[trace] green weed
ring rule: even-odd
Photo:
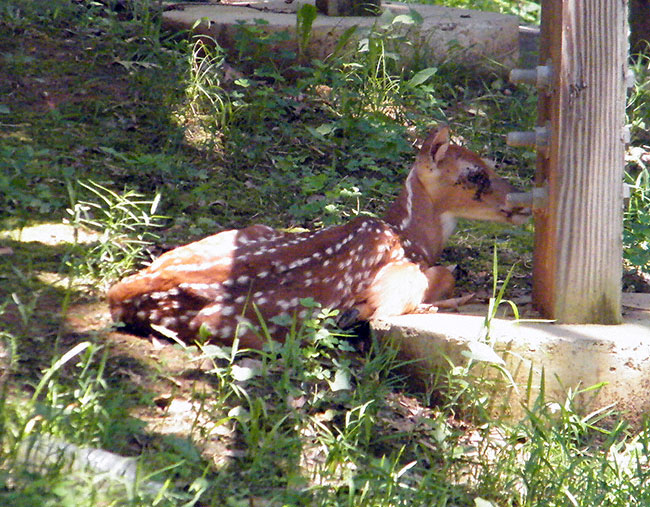
[[[142,261],[147,247],[158,237],[151,230],[160,226],[160,222],[164,217],[156,214],[161,195],[157,194],[153,200],[143,199],[143,196],[133,191],[127,191],[121,194],[113,191],[97,183],[90,181],[86,183],[81,181],[77,183],[93,195],[96,200],[90,201],[78,201],[72,185],[69,185],[71,205],[68,211],[72,225],[77,229],[84,227],[100,234],[96,244],[92,246],[81,261],[70,266],[80,276],[90,276],[103,286],[133,269],[138,261]]]
[[[191,115],[200,118],[205,122],[211,124],[213,132],[226,131],[234,113],[230,97],[220,85],[220,75],[223,71],[222,67],[225,60],[223,51],[214,40],[205,36],[200,36],[195,38],[189,57],[189,65],[190,75],[186,91]]]
[[[650,94],[650,58],[642,54],[636,55],[630,70],[634,72],[635,80],[628,101],[627,109],[628,121],[633,141],[627,155],[628,167],[624,178],[630,189],[630,198],[624,214],[624,257],[632,266],[645,272],[650,268],[650,246],[647,241],[650,236],[650,222],[649,218],[650,202],[650,184],[647,149],[648,133],[650,113],[647,104]]]

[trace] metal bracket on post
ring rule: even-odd
[[[518,84],[520,83],[534,85],[541,93],[550,94],[553,81],[553,68],[550,58],[545,65],[535,67],[534,69],[513,69],[510,74],[510,81]],[[512,132],[507,134],[506,143],[510,146],[523,146],[536,148],[541,155],[547,158],[550,139],[550,125],[547,121],[546,125],[536,127],[534,131],[524,132]]]
[[[517,84],[528,84],[536,86],[536,88],[542,92],[546,93],[550,92],[552,83],[553,73],[552,67],[550,61],[547,61],[546,65],[542,66],[538,66],[533,69],[513,69],[510,74],[509,78],[510,82]]]
[[[631,185],[627,184],[628,183],[623,183],[623,206],[625,211],[628,208],[631,197],[632,189]]]
[[[533,147],[537,149],[539,153],[546,157],[548,153],[548,149],[550,141],[550,125],[536,127],[534,131],[518,132],[518,131],[508,133],[506,137],[506,144],[510,146],[524,146]]]
[[[631,140],[631,132],[629,126],[623,126],[621,132],[621,141],[622,141],[624,145],[628,146],[630,144]]]
[[[630,90],[635,87],[636,81],[636,76],[634,71],[632,68],[628,68],[626,74],[626,87],[629,91]]]
[[[512,205],[517,205],[530,207],[534,211],[544,210],[548,204],[548,191],[546,185],[538,187],[534,187],[530,192],[514,193],[507,194],[506,199],[507,204]]]

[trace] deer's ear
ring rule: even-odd
[[[443,159],[449,146],[449,127],[445,125],[431,132],[424,142],[420,150],[419,156],[428,159],[430,159],[436,164]]]

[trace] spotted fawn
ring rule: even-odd
[[[301,298],[311,298],[325,307],[354,315],[360,320],[404,314],[449,296],[454,286],[454,277],[447,268],[435,265],[447,240],[454,230],[458,217],[521,224],[530,216],[530,209],[509,203],[505,197],[515,190],[495,173],[492,166],[473,152],[449,141],[449,128],[443,127],[431,133],[423,143],[400,194],[383,218],[358,217],[346,224],[303,233],[284,233],[259,224],[238,230],[228,230],[165,253],[145,269],[116,283],[107,294],[112,317],[139,333],[150,333],[163,327],[185,341],[202,337],[226,345],[232,343],[236,333],[242,347],[261,348],[266,341],[260,330],[260,316],[274,339],[283,341],[287,329],[270,321],[274,316],[285,315],[306,318],[314,310],[301,305]]]

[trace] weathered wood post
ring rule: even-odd
[[[508,140],[513,144],[521,144],[521,136],[534,139],[538,152],[536,180],[535,219],[535,245],[533,275],[533,302],[545,317],[555,319],[560,323],[582,323],[616,324],[621,322],[622,229],[624,152],[627,135],[624,131],[628,45],[627,0],[543,0],[540,48],[540,66],[534,71],[513,71],[513,80],[536,82],[540,91],[536,133],[511,133]]]

